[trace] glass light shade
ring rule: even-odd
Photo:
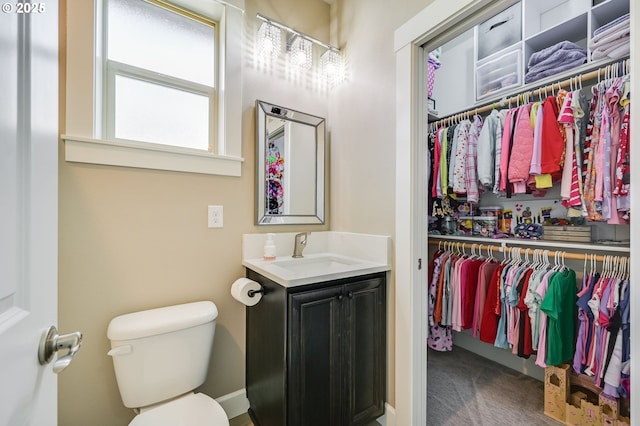
[[[312,62],[312,43],[308,40],[299,36],[294,36],[294,37],[289,46],[289,61],[292,66],[300,70],[307,70],[311,68]]]
[[[343,72],[342,58],[339,51],[329,49],[323,54],[320,59],[321,67],[321,72],[329,82],[337,82],[342,78]]]
[[[277,27],[267,22],[263,22],[258,30],[257,43],[257,54],[264,59],[274,59],[279,56],[281,49],[281,30]]]

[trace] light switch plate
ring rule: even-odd
[[[208,205],[208,228],[223,228],[223,205]]]

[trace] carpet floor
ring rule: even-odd
[[[452,352],[440,352],[429,350],[427,360],[427,425],[440,426],[475,425],[479,426],[520,425],[557,425],[561,424],[544,415],[544,383],[459,347],[454,347]]]

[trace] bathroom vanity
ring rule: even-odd
[[[382,272],[292,287],[285,287],[249,269],[246,277],[262,284],[264,292],[261,302],[246,309],[247,336],[246,387],[252,421],[259,426],[365,425],[384,413],[386,382],[386,273]]]
[[[303,258],[292,258],[296,233],[273,234],[279,255],[275,261],[265,261],[260,256],[266,234],[248,234],[243,237],[243,264],[246,268],[246,277],[262,286],[262,297],[259,303],[246,307],[246,391],[250,404],[249,413],[256,426],[339,426],[366,425],[384,414],[386,398],[386,356],[387,274],[390,269],[390,237],[327,231],[309,233]]]

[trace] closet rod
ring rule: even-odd
[[[583,81],[589,81],[594,79],[607,78],[610,74],[620,75],[619,72],[628,72],[629,62],[628,58],[624,60],[607,65],[586,73],[540,87],[534,90],[522,92],[509,98],[504,98],[498,101],[444,117],[429,123],[429,126],[438,126],[444,123],[458,121],[463,118],[497,109],[515,103],[522,102],[525,95],[531,98],[536,96],[540,97],[543,93],[560,89],[577,85],[581,87]]]
[[[594,255],[582,254],[557,250],[556,251],[539,249],[510,247],[504,246],[497,246],[497,244],[501,244],[504,242],[496,242],[496,244],[469,243],[465,243],[453,241],[439,241],[429,241],[429,245],[437,245],[441,247],[463,248],[483,250],[483,249],[493,251],[495,247],[501,252],[510,252],[514,250],[520,249],[522,254],[530,253],[531,254],[535,252],[535,250],[546,251],[549,257],[554,257],[557,253],[561,258],[568,259],[580,260],[583,261],[592,259],[599,262],[603,262],[608,259],[625,257],[623,258],[629,258],[627,256],[609,255]]]

